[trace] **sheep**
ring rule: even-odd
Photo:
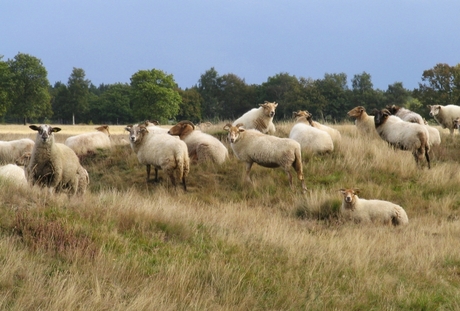
[[[312,127],[304,115],[302,111],[293,112],[293,116],[296,121],[296,123],[292,128],[288,137],[298,142],[301,146],[302,150],[309,150],[316,153],[326,153],[334,151],[334,146],[333,141],[331,137],[328,132],[320,130],[314,127]]]
[[[228,157],[228,150],[223,143],[212,135],[204,133],[199,130],[196,130],[195,126],[192,122],[184,120],[186,121],[181,121],[167,131],[171,135],[177,136],[186,143],[190,159],[196,161],[210,161],[217,164],[223,164]]]
[[[84,168],[80,165],[80,166],[77,172],[78,176],[78,187],[76,192],[79,196],[85,193],[90,181],[89,179],[89,175],[86,169]],[[24,152],[23,155],[16,159],[15,164],[18,166],[24,166],[23,172],[24,170],[26,181],[28,178],[27,171],[27,167],[30,162],[31,154],[31,152]]]
[[[311,126],[324,131],[328,132],[332,139],[332,140],[337,142],[341,140],[341,135],[339,131],[330,127],[317,122],[312,120],[312,114],[305,110],[302,114],[306,116],[304,117],[307,119]]]
[[[423,125],[424,123],[423,119],[420,114],[417,113],[405,108],[395,105],[387,105],[386,108],[391,114],[401,118],[403,120],[407,122],[417,123]]]
[[[233,122],[233,127],[240,123],[244,125],[245,129],[255,129],[265,134],[269,134],[273,135],[276,131],[276,129],[273,123],[273,119],[278,103],[265,101],[264,104],[259,104],[260,108],[254,108],[244,114],[239,118]]]
[[[55,142],[54,133],[59,132],[61,129],[57,127],[53,127],[49,125],[31,125],[28,127],[37,132],[35,144],[30,157],[30,161],[26,168],[26,175],[29,182],[32,186],[36,184],[43,187],[48,187],[51,192],[59,192],[65,189],[69,190],[69,194],[76,194],[78,190],[79,175],[81,172],[79,159],[73,150],[67,146],[63,144]]]
[[[77,155],[81,158],[88,155],[92,155],[96,153],[100,149],[107,149],[111,148],[110,134],[108,125],[104,125],[94,128],[98,131],[94,132],[84,133],[69,137],[65,140],[64,144],[71,148]]]
[[[416,123],[412,123],[401,120],[399,117],[394,116],[386,109],[378,110],[373,110],[375,127],[381,138],[393,146],[405,150],[413,151],[412,152],[418,165],[424,154],[428,164],[428,168],[430,168],[430,159],[428,154],[430,149],[429,142],[429,134],[426,126]]]
[[[23,139],[7,141],[0,141],[0,163],[11,164],[19,157],[25,152],[31,152],[33,148],[35,143],[32,139],[26,138]]]
[[[0,166],[0,178],[6,180],[7,180],[19,186],[26,186],[27,184],[27,178],[26,180],[25,172],[23,168],[15,164],[5,164],[7,165]]]
[[[131,147],[137,157],[140,164],[146,165],[147,179],[149,183],[151,166],[155,168],[155,181],[158,181],[158,169],[164,170],[169,177],[174,187],[176,187],[176,181],[181,179],[184,191],[186,191],[186,177],[189,172],[190,160],[188,154],[187,145],[181,140],[175,137],[165,134],[151,133],[148,127],[144,124],[127,125],[125,129],[129,132],[129,138]]]
[[[456,129],[460,131],[460,117],[458,117],[454,119],[453,122],[453,127],[454,131]]]
[[[364,107],[362,106],[358,106],[347,112],[349,113],[346,114],[350,117],[355,118],[355,124],[360,134],[365,137],[374,138],[378,138],[379,136],[375,128],[374,121],[374,116],[368,115]]]
[[[282,167],[288,176],[291,189],[293,185],[290,167],[294,168],[301,183],[303,193],[307,190],[304,180],[301,153],[301,148],[299,143],[289,138],[281,138],[274,136],[264,134],[254,129],[245,130],[241,123],[234,126],[229,123],[222,128],[228,132],[228,139],[231,145],[232,150],[238,159],[246,163],[245,178],[247,182],[252,182],[249,175],[253,162],[268,168]]]
[[[441,138],[439,130],[436,128],[425,124],[423,125],[427,128],[429,135],[429,140],[428,138],[429,146],[431,147],[440,145],[441,141]]]
[[[391,224],[395,226],[403,225],[407,225],[409,221],[405,210],[400,206],[391,202],[382,200],[370,200],[359,198],[358,195],[360,191],[359,189],[340,189],[340,191],[343,196],[341,211],[342,216],[350,220],[363,223],[369,222],[376,223]]]
[[[460,106],[454,105],[448,105],[444,106],[440,105],[429,105],[427,106],[430,110],[430,115],[444,128],[449,129],[451,135],[455,134],[454,133],[454,125],[453,121],[460,116]]]

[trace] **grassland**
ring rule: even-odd
[[[353,124],[332,125],[343,134],[332,155],[303,154],[304,170],[308,193],[302,194],[299,182],[292,190],[282,170],[253,166],[253,185],[246,184],[242,178],[244,167],[230,152],[230,159],[223,165],[193,164],[188,180],[188,192],[173,189],[165,177],[159,184],[145,183],[145,170],[124,140],[123,126],[111,128],[114,149],[82,160],[91,177],[90,190],[82,197],[53,196],[39,189],[23,189],[0,180],[0,263],[0,310],[460,310],[460,193],[460,185],[458,136],[452,137],[442,130],[442,145],[432,149],[432,169],[418,168],[410,152],[392,150],[381,140],[374,141],[360,138]],[[389,200],[404,207],[409,217],[409,225],[405,227],[354,224],[342,220],[338,213],[341,200],[338,188],[356,187],[361,189],[361,197]],[[34,136],[26,126],[11,126],[1,125],[0,141]],[[62,126],[63,130],[55,135],[60,143],[69,135],[94,128]],[[205,130],[226,142],[222,123]],[[287,136],[293,123],[277,124],[277,136]]]

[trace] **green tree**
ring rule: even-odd
[[[218,118],[222,115],[223,109],[222,105],[219,101],[220,87],[220,78],[217,72],[214,67],[213,67],[200,76],[198,83],[198,91],[203,99],[202,112],[204,118],[208,120]]]
[[[262,83],[259,96],[259,100],[262,102],[266,100],[272,102],[276,102],[280,103],[277,109],[277,115],[281,115],[282,118],[289,118],[292,116],[292,112],[303,100],[302,96],[301,85],[296,76],[292,76],[287,73],[280,73],[268,78],[266,82]]]
[[[94,100],[91,106],[90,112],[93,122],[115,124],[126,124],[133,121],[132,111],[130,107],[130,95],[131,87],[127,84],[117,83],[110,85],[104,85],[105,91],[98,96],[94,95]]]
[[[160,70],[153,69],[151,70],[140,70],[131,77],[131,100],[134,117],[140,120],[150,119],[164,122],[175,117],[179,111],[179,107],[182,101],[181,97],[177,90],[177,86],[174,80],[173,75],[169,75]]]
[[[52,114],[49,90],[49,82],[47,78],[47,72],[41,61],[37,58],[23,53],[19,53],[12,59],[7,62],[10,69],[11,79],[11,86],[9,90],[9,96],[11,105],[7,113],[14,117],[22,118],[25,125],[28,118],[50,117]]]
[[[316,84],[320,93],[325,100],[327,104],[319,111],[323,118],[331,120],[339,120],[343,119],[345,115],[343,112],[350,108],[349,105],[349,91],[347,83],[347,75],[344,73],[340,73],[338,74],[325,74],[324,78],[320,80],[317,80]]]
[[[353,104],[353,106],[364,106],[368,112],[373,108],[380,108],[385,104],[385,99],[384,92],[379,90],[374,90],[370,74],[364,72],[361,74],[357,74],[353,76],[352,83],[352,96],[351,101]]]
[[[422,79],[423,82],[419,84],[418,90],[414,91],[415,96],[422,101],[424,105],[430,105],[439,104],[443,105],[456,104],[460,104],[460,69],[459,65],[452,67],[447,64],[443,64],[439,63],[432,68],[423,72]]]
[[[78,113],[83,114],[87,112],[89,108],[89,87],[91,82],[85,78],[85,72],[83,69],[74,67],[70,76],[68,80],[67,88],[69,93],[69,100],[67,104],[67,111],[71,114],[72,120],[72,124],[75,125],[75,114]]]
[[[177,120],[181,121],[182,120],[188,120],[196,123],[200,122],[202,118],[201,109],[203,100],[201,96],[196,87],[192,87],[192,88],[184,90],[179,89],[178,91],[182,99],[177,117]]]
[[[6,112],[8,107],[10,106],[11,102],[8,92],[12,85],[10,70],[7,62],[3,61],[2,60],[3,56],[0,55],[0,116],[4,116]]]
[[[55,85],[51,88],[50,92],[51,96],[51,104],[53,112],[53,116],[55,120],[59,123],[64,123],[66,116],[66,106],[69,101],[70,95],[66,85],[59,81],[55,83]]]
[[[385,103],[388,105],[395,105],[403,107],[406,107],[406,103],[411,95],[410,91],[406,90],[403,86],[403,82],[396,82],[391,85],[389,85],[387,90],[385,93]]]
[[[219,78],[219,83],[218,83],[220,92],[218,94],[219,103],[223,108],[219,117],[223,119],[231,120],[237,118],[252,108],[258,108],[256,94],[253,90],[253,88],[247,85],[244,79],[242,79],[234,74],[230,73],[224,75]]]

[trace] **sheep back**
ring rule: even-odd
[[[79,157],[84,156],[96,153],[98,149],[106,149],[111,148],[110,134],[108,131],[108,126],[105,127],[100,127],[95,129],[102,129],[95,132],[85,133],[69,137],[66,139],[64,144],[71,148]]]
[[[32,139],[26,138],[23,139],[7,141],[0,141],[0,163],[9,164],[15,163],[15,160],[20,157],[23,153],[27,152],[31,152],[33,148],[35,143]]]
[[[298,142],[303,150],[308,150],[317,153],[323,153],[332,152],[334,149],[334,147],[332,139],[328,132],[320,130],[304,123],[298,121],[292,128],[288,137]]]
[[[0,178],[7,180],[17,185],[23,186],[28,184],[27,183],[24,168],[20,167],[15,164],[5,164],[7,165],[0,166]]]
[[[239,124],[243,124],[245,129],[255,129],[263,133],[267,133],[271,134],[271,135],[275,133],[276,129],[273,123],[273,116],[274,118],[276,107],[279,105],[275,102],[272,103],[265,101],[264,104],[259,104],[260,108],[254,108],[244,114],[239,118],[233,122],[233,126]]]

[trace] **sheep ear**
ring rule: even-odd
[[[35,125],[30,125],[29,128],[35,131],[39,131],[39,127]]]
[[[52,130],[52,132],[57,132],[61,131],[61,128],[55,127],[53,127]]]
[[[231,125],[232,124],[228,123],[223,127],[223,130],[228,131],[230,131]]]
[[[345,189],[344,188],[337,190],[340,191],[343,195],[345,193]]]
[[[359,194],[360,193],[360,189],[356,188],[357,189],[353,189],[353,190],[355,194]]]
[[[125,128],[126,131],[130,131],[132,129],[132,125],[127,125]]]

